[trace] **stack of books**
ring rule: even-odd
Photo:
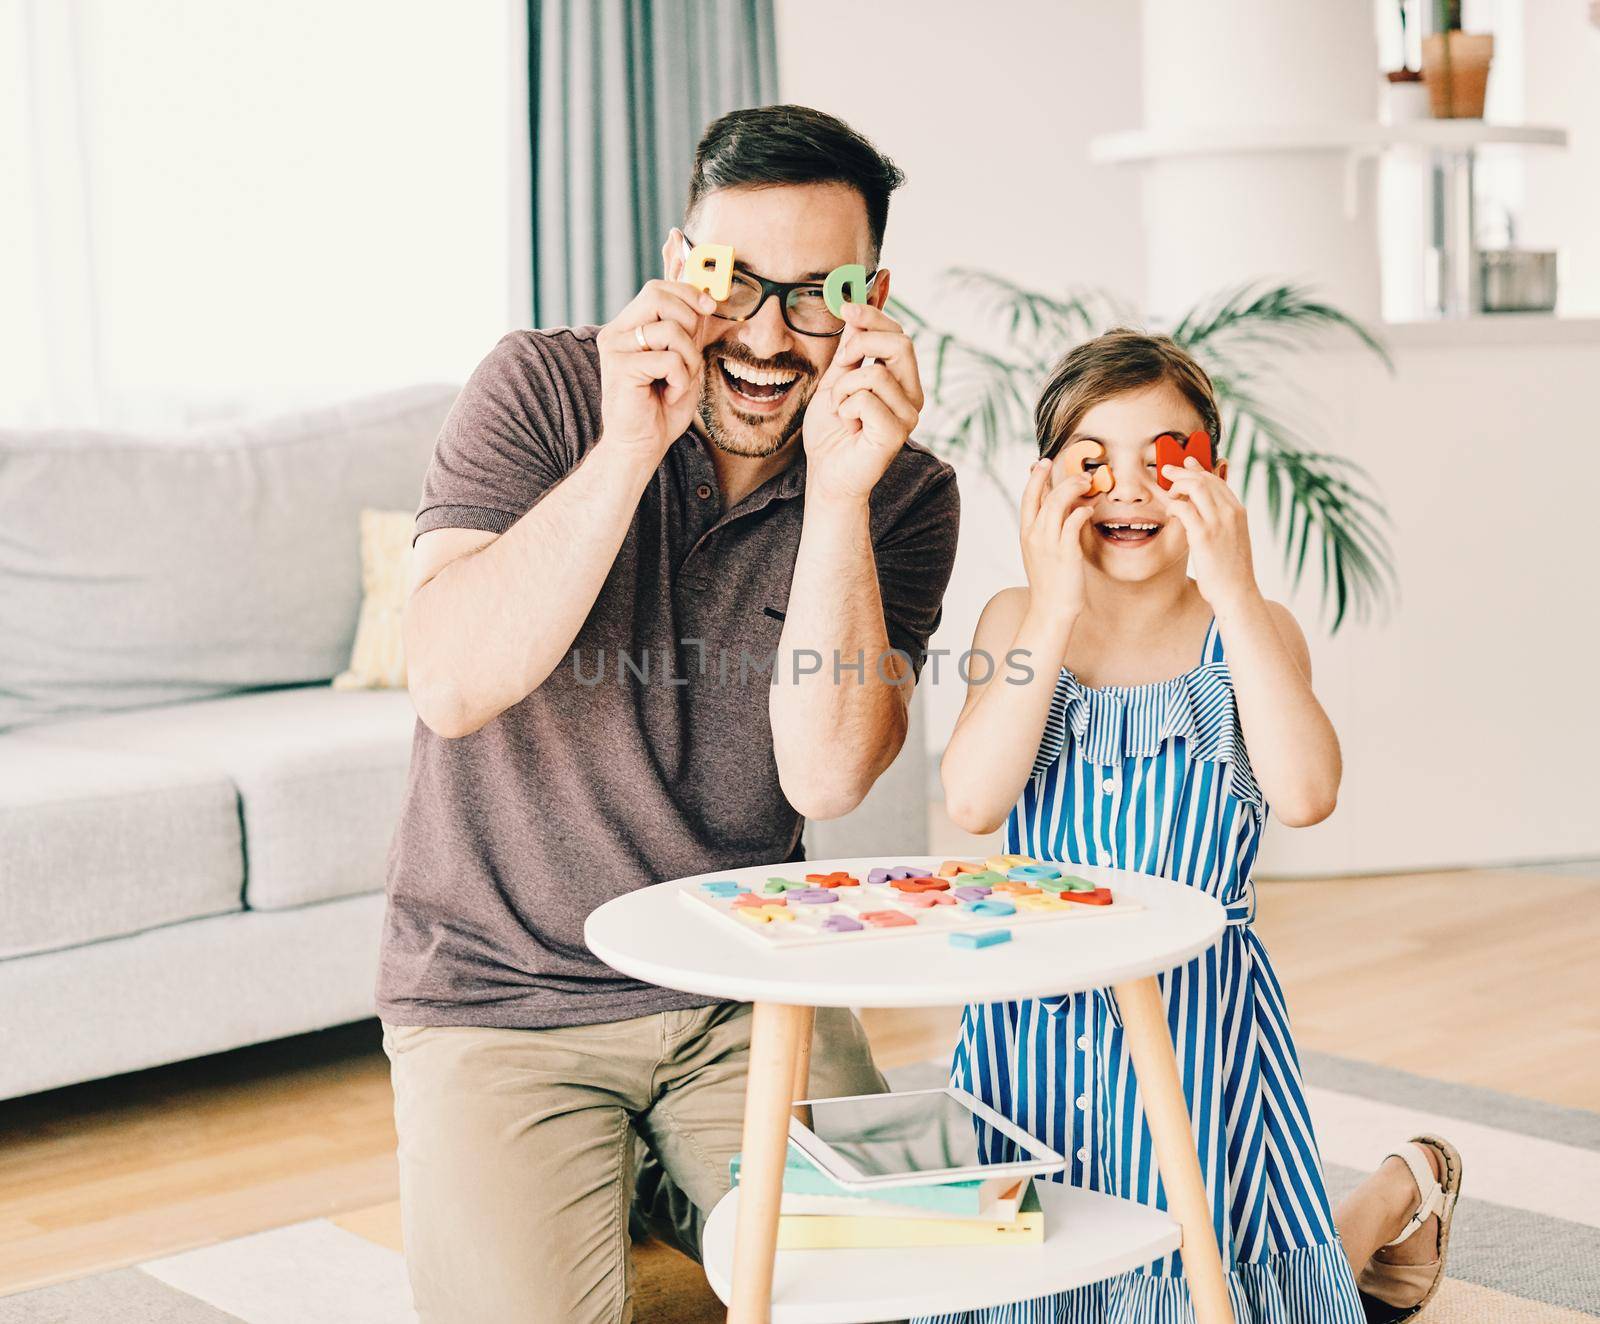
[[[930,1185],[896,1185],[865,1190],[840,1186],[792,1145],[788,1151],[779,1224],[778,1249],[891,1248],[995,1244],[1020,1245],[1042,1243],[1044,1234],[1042,1210],[1030,1177],[972,1180]],[[732,1183],[738,1185],[740,1162],[736,1156],[732,1162]]]

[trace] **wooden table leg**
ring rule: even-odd
[[[812,1038],[815,1013],[813,1008],[802,1008],[803,1022],[798,1034],[794,1063],[792,1094],[795,1101],[809,1097],[809,1080]],[[808,1128],[812,1123],[811,1108],[800,1109],[796,1108],[792,1113]]]
[[[1181,1226],[1183,1267],[1198,1324],[1233,1324],[1234,1320],[1188,1110],[1157,979],[1152,976],[1114,986],[1121,1013],[1125,1039],[1137,1076],[1139,1089],[1170,1211]]]
[[[729,1324],[769,1324],[772,1282],[790,1113],[799,1079],[809,1071],[811,1008],[759,1002],[754,1004],[743,1131],[738,1216],[735,1233]]]

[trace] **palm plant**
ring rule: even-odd
[[[1303,350],[1329,331],[1352,335],[1393,370],[1386,349],[1361,323],[1292,284],[1233,289],[1189,311],[1168,333],[1200,362],[1213,379],[1222,416],[1217,454],[1226,457],[1244,495],[1258,482],[1293,581],[1298,586],[1316,548],[1323,607],[1335,632],[1350,615],[1363,620],[1387,602],[1394,585],[1392,556],[1385,533],[1387,514],[1364,469],[1344,457],[1313,448],[1303,430],[1282,417],[1260,394],[1261,383],[1283,355]],[[988,342],[939,328],[900,302],[893,309],[914,337],[929,383],[930,412],[919,435],[942,454],[973,459],[1003,488],[996,463],[1007,448],[1033,439],[1033,406],[1049,368],[1073,345],[1114,326],[1138,322],[1130,309],[1103,291],[1079,291],[1056,298],[987,273],[961,269],[947,274],[959,294],[975,305],[972,325],[995,334]]]

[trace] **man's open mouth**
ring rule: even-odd
[[[761,368],[737,361],[724,358],[717,361],[724,382],[736,401],[763,410],[772,408],[788,395],[802,375],[794,369]]]
[[[1095,527],[1100,536],[1110,542],[1125,544],[1136,544],[1148,542],[1158,535],[1162,526],[1156,523],[1147,521],[1113,522],[1098,522]]]

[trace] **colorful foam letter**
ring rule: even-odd
[[[845,887],[854,887],[859,886],[859,880],[845,871],[835,871],[827,874],[813,873],[806,875],[806,882],[815,886],[829,889]]]
[[[1090,891],[1065,891],[1057,895],[1060,901],[1099,906],[1108,906],[1113,904],[1113,896],[1111,890],[1104,888],[1096,888]]]
[[[949,935],[949,944],[959,948],[978,949],[1001,944],[1011,941],[1011,931],[1002,929],[994,929],[980,932],[954,932]]]
[[[701,889],[714,896],[721,898],[731,897],[747,890],[734,880],[713,880],[701,884]]]
[[[914,925],[916,921],[913,917],[900,911],[888,910],[863,912],[860,918],[864,923],[875,928],[888,928]]]
[[[863,304],[867,301],[867,272],[860,263],[852,263],[839,266],[829,273],[824,283],[823,292],[824,301],[830,312],[841,319],[844,302]]]
[[[1206,471],[1216,472],[1211,439],[1208,433],[1197,430],[1182,442],[1171,434],[1165,434],[1156,438],[1157,483],[1162,490],[1172,489],[1172,481],[1164,475],[1165,467],[1169,465],[1182,468],[1187,458],[1195,458]]]
[[[1050,879],[1039,879],[1036,886],[1053,893],[1087,893],[1096,890],[1094,884],[1083,878],[1069,875]]]
[[[1007,880],[994,885],[994,892],[1008,894],[1014,897],[1019,896],[1039,895],[1040,888],[1031,884]]]
[[[1090,460],[1104,460],[1105,448],[1101,443],[1086,438],[1069,444],[1061,454],[1062,465],[1068,473],[1081,474],[1086,471],[1086,462]],[[1109,464],[1101,463],[1092,476],[1090,492],[1110,492],[1115,487],[1115,477]]]
[[[908,894],[943,891],[950,887],[949,879],[924,876],[890,880],[889,886],[897,891]]]
[[[743,921],[757,925],[794,921],[794,915],[786,910],[767,907],[736,909],[734,913]]]
[[[819,887],[792,891],[785,895],[785,901],[809,905],[837,903],[840,898],[831,890]]]
[[[945,860],[936,872],[940,877],[955,878],[965,874],[975,874],[983,871],[983,866],[972,862],[960,860]]]
[[[824,920],[821,927],[826,931],[835,932],[848,932],[859,931],[864,927],[859,921],[847,915],[834,913],[827,916]]]
[[[734,251],[731,246],[716,244],[700,244],[691,249],[686,262],[684,280],[691,285],[707,292],[720,303],[730,296],[734,263]]]
[[[1037,863],[1029,857],[1017,854],[1005,854],[989,858],[986,862],[986,870],[1004,873],[1019,866]]]

